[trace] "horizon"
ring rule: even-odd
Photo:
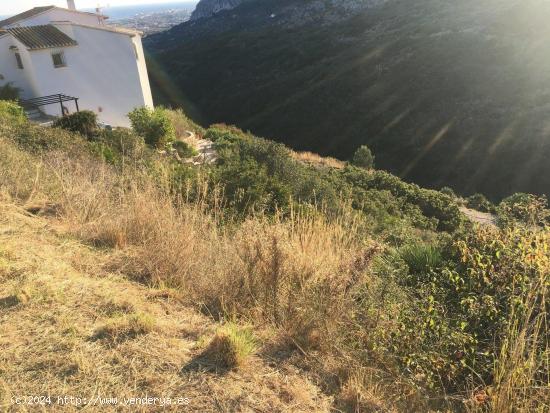
[[[177,3],[198,3],[198,0],[108,0],[104,1],[100,0],[75,0],[77,9],[81,10],[93,8],[99,6],[105,9],[128,6],[129,7],[136,6]],[[60,7],[67,7],[67,0],[21,0],[15,4],[4,4],[0,5],[0,16],[8,16],[15,15],[35,7],[54,5]]]

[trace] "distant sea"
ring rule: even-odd
[[[191,0],[189,1],[155,4],[146,4],[125,6],[109,7],[102,8],[102,12],[112,21],[134,17],[138,15],[169,11],[170,10],[186,10],[193,11],[199,0]],[[85,11],[89,11],[94,12],[96,9],[82,9]]]
[[[140,14],[146,14],[158,12],[163,12],[171,10],[188,10],[193,11],[199,0],[188,0],[190,1],[185,1],[156,4],[148,4],[112,7],[107,7],[102,9],[104,13],[109,16],[111,20],[119,20],[133,17]],[[0,20],[10,17],[12,15],[0,15]],[[82,9],[85,11],[95,12],[95,9]]]

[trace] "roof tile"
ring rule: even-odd
[[[0,27],[4,27],[15,23],[19,21],[24,20],[49,10],[55,8],[55,6],[45,6],[43,7],[36,7],[16,15],[4,20],[0,21]]]
[[[76,46],[78,43],[53,25],[43,25],[39,26],[35,26],[11,28],[7,29],[6,30],[26,46],[30,50],[36,50],[60,47]]]

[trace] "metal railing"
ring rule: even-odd
[[[57,94],[46,96],[23,100],[19,102],[22,107],[27,110],[35,110],[41,108],[39,107],[55,104],[59,104],[61,108],[61,112],[64,116],[66,110],[63,104],[65,102],[74,101],[75,103],[77,112],[79,111],[78,98],[61,94]]]

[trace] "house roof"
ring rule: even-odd
[[[78,43],[53,25],[42,25],[40,26],[33,26],[4,29],[16,38],[30,50],[38,50],[59,47],[63,47],[76,46]]]
[[[67,10],[74,13],[86,14],[90,15],[99,16],[103,19],[108,19],[107,16],[93,13],[76,10],[71,10],[58,7],[53,5],[51,6],[36,7],[11,17],[0,21],[0,28],[11,25],[20,21],[22,21],[51,10],[56,9]]]
[[[131,37],[138,35],[142,35],[143,32],[136,30],[128,28],[118,26],[110,25],[91,25],[76,23],[69,21],[52,21],[52,25],[59,26],[66,25],[76,27],[81,27],[94,30],[106,31],[121,34],[127,35]]]
[[[16,22],[30,18],[42,13],[50,10],[56,8],[55,6],[45,6],[43,7],[36,7],[6,19],[0,21],[0,27],[7,26],[16,23]]]

